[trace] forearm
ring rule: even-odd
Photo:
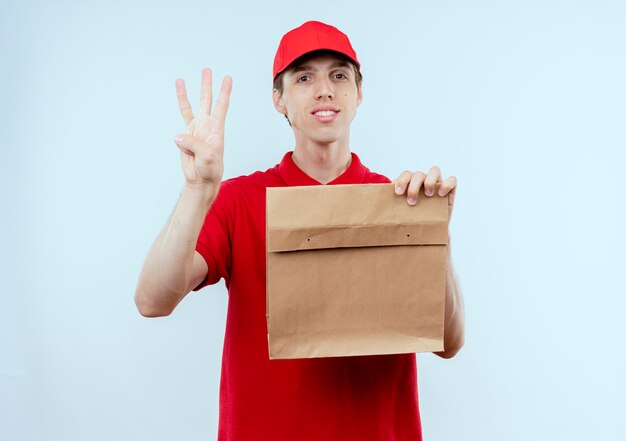
[[[206,187],[192,187],[185,184],[173,213],[155,241],[147,256],[139,278],[135,295],[135,303],[142,314],[148,316],[157,316],[168,315],[187,293],[197,239],[207,212],[213,201],[215,192]]]
[[[445,307],[444,330],[444,351],[434,353],[444,358],[452,358],[462,347],[464,343],[464,308],[462,295],[453,267],[451,259],[450,249],[448,246],[448,251],[446,271]]]

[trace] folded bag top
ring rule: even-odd
[[[346,185],[267,188],[267,248],[269,252],[274,252],[329,248],[395,245],[446,245],[448,240],[447,228],[448,220],[447,198],[427,197],[422,193],[416,206],[408,206],[406,198],[395,195],[393,184]]]

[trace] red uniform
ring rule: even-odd
[[[196,250],[206,259],[209,276],[194,291],[225,278],[229,297],[220,386],[219,441],[286,441],[375,440],[388,441],[421,440],[421,427],[418,404],[416,360],[414,354],[285,360],[270,360],[268,353],[266,315],[266,187],[321,185],[297,167],[288,152],[277,166],[266,171],[224,181],[199,234]],[[344,173],[329,184],[389,183],[389,179],[366,168],[353,153],[352,163]]]

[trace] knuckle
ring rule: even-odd
[[[212,149],[208,148],[209,149],[202,149],[204,150],[202,156],[202,162],[208,165],[219,163],[220,159],[220,157],[218,153]]]
[[[206,165],[206,166],[210,166],[214,164],[215,164],[215,158],[212,154],[208,154],[204,153],[201,159],[202,163]]]
[[[401,175],[397,178],[396,183],[396,184],[402,187],[406,186],[408,183],[410,179],[405,176],[407,175]]]

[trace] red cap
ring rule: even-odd
[[[348,36],[335,27],[326,24],[318,21],[309,21],[294,29],[285,34],[282,38],[276,53],[273,66],[273,78],[283,71],[298,58],[308,53],[319,50],[329,50],[337,52],[344,55],[353,61],[356,65],[360,67],[356,54],[350,43]]]

